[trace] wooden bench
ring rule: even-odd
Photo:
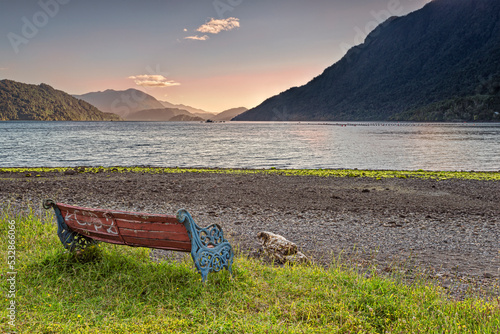
[[[196,267],[204,282],[209,272],[217,272],[225,268],[232,274],[233,251],[229,242],[224,238],[222,229],[219,225],[213,224],[205,228],[199,227],[188,212],[184,209],[178,210],[177,215],[153,214],[101,209],[87,208],[57,203],[49,199],[42,202],[45,209],[53,208],[57,219],[58,229],[57,233],[64,247],[70,251],[80,250],[99,241],[136,247],[144,247],[185,252],[190,252]]]

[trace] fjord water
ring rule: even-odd
[[[500,124],[368,123],[252,122],[201,123],[193,122],[0,122],[0,167],[118,166],[199,167],[240,168],[347,168],[403,170],[461,170],[500,171]]]

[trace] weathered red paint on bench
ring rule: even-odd
[[[55,203],[59,208],[66,223],[72,230],[93,239],[111,243],[133,246],[145,247],[190,252],[191,250],[191,242],[184,224],[178,222],[176,216],[172,215],[150,214],[123,211],[99,209],[78,207],[60,203]]]
[[[217,223],[204,227],[198,226],[188,212],[184,209],[178,209],[176,216],[169,215],[142,213],[102,209],[87,208],[58,203],[50,199],[45,199],[42,204],[45,209],[53,208],[56,216],[58,237],[65,248],[71,252],[83,250],[99,241],[124,245],[145,247],[187,252],[191,252],[191,256],[204,283],[209,272],[217,272],[225,268],[232,274],[232,266],[234,253],[230,244],[224,237],[222,229]]]

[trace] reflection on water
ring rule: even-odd
[[[128,122],[0,122],[0,167],[45,166],[124,166],[139,165],[173,167],[280,168],[335,168],[429,170],[469,170],[500,171],[500,124],[355,123],[231,122],[224,123]]]

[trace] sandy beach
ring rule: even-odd
[[[329,265],[334,257],[339,256],[362,269],[375,265],[380,273],[398,271],[410,279],[418,273],[423,273],[447,289],[451,295],[459,297],[471,292],[486,296],[499,296],[500,259],[500,182],[453,179],[439,181],[428,179],[364,178],[268,175],[264,174],[219,174],[197,173],[160,174],[102,172],[98,173],[57,172],[39,173],[22,173],[0,172],[0,200],[3,206],[25,209],[30,205],[39,213],[41,200],[47,198],[74,205],[173,214],[180,208],[187,209],[201,227],[216,222],[223,227],[226,235],[238,249],[251,256],[257,254],[259,243],[256,236],[259,231],[275,232],[296,243],[304,253],[321,265]],[[162,255],[155,251],[154,256]]]

